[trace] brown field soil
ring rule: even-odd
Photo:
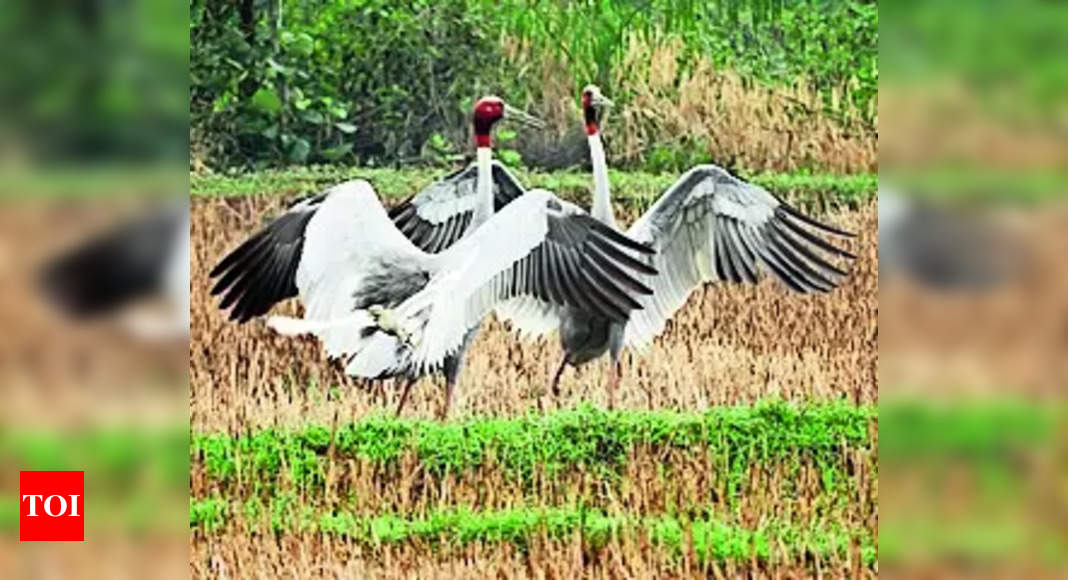
[[[771,279],[754,287],[717,285],[696,290],[659,339],[645,352],[624,353],[624,376],[616,402],[620,408],[664,408],[699,411],[713,405],[741,404],[772,397],[793,401],[830,400],[845,397],[859,403],[876,402],[877,328],[876,205],[873,201],[857,210],[840,210],[821,218],[859,235],[845,243],[859,257],[847,282],[829,295],[798,296]],[[191,423],[196,431],[240,431],[268,425],[294,426],[356,419],[384,405],[393,406],[399,393],[392,382],[372,383],[350,379],[327,361],[314,338],[293,339],[276,336],[258,320],[241,325],[229,323],[210,293],[209,271],[216,262],[284,206],[284,200],[274,196],[194,199],[192,224]],[[561,355],[555,334],[536,342],[522,341],[500,321],[486,322],[467,361],[451,412],[458,415],[513,416],[535,408]],[[606,405],[607,361],[603,359],[564,373],[560,398],[544,405],[566,407],[585,401]],[[405,416],[433,417],[442,398],[442,378],[425,378],[415,386]],[[297,302],[292,299],[274,311],[297,315]],[[620,215],[624,224],[637,216]]]

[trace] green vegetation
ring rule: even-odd
[[[76,430],[63,432],[0,430],[0,464],[10,467],[12,473],[22,470],[65,470],[84,471],[86,488],[94,516],[88,520],[88,525],[97,529],[158,530],[184,524],[174,519],[174,506],[187,498],[190,465],[188,453],[190,434],[186,425],[171,425],[151,428],[114,427]],[[18,494],[13,490],[0,490],[0,533],[18,529]]]
[[[180,3],[136,0],[121,7],[109,3],[78,10],[56,5],[24,9],[12,6],[0,13],[0,35],[10,44],[0,85],[3,98],[4,170],[30,168],[49,174],[58,165],[86,168],[101,163],[121,161],[132,165],[160,162],[181,168],[187,158],[189,147],[189,44],[185,7]]]
[[[751,529],[723,522],[705,514],[686,517],[671,515],[636,517],[609,514],[602,511],[578,507],[541,509],[514,509],[485,512],[473,512],[465,509],[436,511],[414,520],[391,515],[364,516],[347,513],[315,514],[307,510],[297,517],[271,519],[271,531],[310,531],[342,536],[366,545],[419,541],[434,544],[457,544],[509,542],[521,548],[542,535],[554,540],[567,540],[578,532],[586,546],[596,548],[621,535],[643,532],[651,542],[678,551],[689,549],[690,537],[699,561],[718,560],[777,562],[796,562],[809,555],[825,558],[846,556],[852,545],[858,545],[863,563],[872,566],[876,557],[874,541],[866,529],[850,530],[831,524],[822,527],[802,528],[770,522]],[[220,498],[190,501],[190,528],[208,535],[223,527],[232,516],[232,507]]]
[[[631,52],[671,46],[678,79],[700,68],[732,71],[748,84],[789,89],[802,85],[819,96],[819,107],[843,124],[874,129],[878,74],[877,45],[878,12],[875,3],[858,0],[844,2],[759,0],[702,2],[689,0],[611,0],[589,3],[542,0],[466,0],[399,2],[372,0],[356,3],[334,0],[313,4],[195,0],[191,5],[190,35],[191,123],[200,154],[218,166],[258,166],[311,162],[386,163],[419,161],[443,142],[459,148],[466,134],[465,120],[474,96],[493,91],[524,107],[576,93],[587,82],[596,81],[625,109],[653,75],[652,64]],[[650,86],[657,95],[678,96],[672,82]],[[812,114],[806,103],[790,114]]]
[[[880,522],[878,547],[880,562],[885,566],[899,565],[925,556],[984,564],[988,565],[1006,561],[1016,561],[1025,555],[1028,559],[1061,569],[1068,560],[1068,543],[1055,522],[1033,522],[1020,517],[1030,508],[1005,501],[994,515],[985,510],[977,509],[962,517],[949,518],[927,511],[889,516]],[[1026,497],[1029,491],[1022,488],[1021,493]]]
[[[317,192],[348,179],[361,178],[369,180],[384,199],[402,199],[415,193],[445,173],[442,169],[387,169],[347,168],[336,166],[312,166],[280,170],[265,170],[247,174],[191,176],[191,193],[196,196],[235,196],[285,193],[294,195]],[[820,207],[851,206],[863,203],[874,198],[878,187],[877,176],[873,174],[843,175],[796,173],[767,173],[747,177],[751,182],[766,188],[783,198],[800,205],[814,204]],[[611,170],[610,175],[613,199],[627,208],[643,209],[653,202],[678,178],[678,174],[654,174]],[[516,170],[516,176],[529,187],[546,188],[569,200],[587,204],[592,179],[587,172],[557,172],[547,173]]]
[[[93,481],[106,487],[131,485],[136,476],[148,473],[154,478],[166,482],[181,482],[188,472],[189,464],[186,452],[191,439],[186,427],[180,426],[151,430],[128,428],[96,429],[64,433],[43,431],[33,432],[0,430],[0,461],[9,462],[26,470],[86,470],[87,482]],[[184,483],[178,483],[178,487],[184,487]]]
[[[544,542],[565,543],[580,540],[585,550],[647,542],[682,555],[692,545],[698,561],[796,565],[800,563],[850,560],[875,567],[878,555],[902,561],[917,553],[992,558],[1026,549],[1036,538],[1043,543],[1033,549],[1056,554],[1062,544],[1053,531],[1021,523],[1009,509],[1027,498],[1035,471],[1056,447],[1064,407],[1005,399],[941,407],[926,401],[892,401],[877,409],[832,402],[795,407],[777,402],[714,409],[704,414],[657,412],[607,412],[589,407],[515,419],[469,419],[447,424],[375,416],[336,430],[319,425],[291,431],[265,430],[242,435],[193,434],[194,495],[189,504],[189,525],[195,536],[207,539],[249,534],[301,534],[338,537],[368,551],[399,544],[438,555],[473,544],[507,543],[522,551]],[[876,538],[873,518],[881,474],[899,485],[919,481],[945,486],[945,493],[960,493],[952,484],[966,476],[983,507],[957,520],[936,521],[899,516]],[[544,469],[548,479],[565,482],[565,494],[541,484],[516,494],[514,484],[481,467],[490,462],[521,484],[533,472]],[[703,477],[712,496],[679,494],[676,501],[652,502],[653,496],[673,496],[679,489],[666,482]],[[629,511],[619,490],[629,486],[649,505]],[[725,481],[762,470],[779,472],[777,476],[747,480],[732,490]],[[512,490],[491,503],[470,490],[509,486]],[[636,449],[644,449],[647,462],[628,472],[627,463]],[[697,474],[694,458],[712,456],[713,470]],[[425,491],[391,494],[393,481]],[[353,495],[385,493],[380,499],[355,501]],[[790,471],[798,463],[816,468],[817,478],[809,468]],[[589,476],[567,479],[577,469]],[[333,483],[325,482],[325,471],[333,472]],[[366,486],[369,477],[382,487]],[[602,482],[591,489],[583,481]]]
[[[25,168],[4,170],[1,174],[0,201],[45,199],[125,201],[164,196],[176,197],[186,195],[190,179],[188,171],[183,167],[156,165],[146,166],[120,165],[97,165],[92,167],[67,165],[48,167],[47,171],[31,170]]]
[[[1038,203],[1062,199],[1068,195],[1068,171],[1061,169],[1008,170],[994,167],[958,166],[943,166],[938,168],[914,169],[904,172],[896,172],[883,177],[887,182],[893,183],[903,191],[919,197],[943,200],[974,202],[991,201],[995,202]]]
[[[401,420],[380,416],[340,427],[334,434],[325,426],[313,426],[293,433],[271,429],[233,437],[225,434],[199,434],[192,439],[192,462],[202,462],[209,476],[221,484],[230,481],[253,481],[268,488],[282,476],[303,487],[321,484],[328,464],[341,458],[363,458],[385,467],[397,463],[407,453],[414,453],[425,472],[435,476],[475,469],[492,459],[514,478],[527,481],[537,473],[553,474],[581,467],[610,477],[624,466],[629,453],[639,446],[714,454],[729,485],[737,488],[752,464],[805,461],[826,468],[825,476],[833,487],[836,472],[842,474],[845,449],[867,447],[875,409],[835,403],[797,408],[778,402],[746,407],[717,408],[700,415],[668,412],[608,412],[589,406],[547,414],[513,419],[472,419],[453,423]]]
[[[947,79],[960,79],[975,89],[971,94],[985,101],[991,112],[1018,120],[1055,119],[1062,109],[1068,86],[1068,73],[1061,56],[1068,51],[1068,38],[1062,33],[1068,25],[1068,4],[1039,2],[996,3],[970,1],[949,3],[933,2],[883,4],[883,21],[880,27],[881,63],[891,82],[920,85],[943,83]],[[992,48],[991,37],[999,39]]]
[[[1055,442],[1066,413],[1063,405],[1039,405],[1021,400],[1003,399],[995,403],[987,402],[955,403],[951,405],[940,405],[925,401],[901,401],[886,405],[881,414],[881,432],[886,434],[879,442],[883,460],[911,462],[923,458],[942,460],[949,456],[978,458],[1004,455],[1021,450],[1033,450],[1047,447]]]

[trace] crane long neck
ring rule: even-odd
[[[616,223],[611,205],[607,163],[602,141],[598,132],[594,132],[588,135],[588,140],[590,151],[594,185],[593,200],[591,215],[603,223],[616,227]]]
[[[492,149],[488,146],[479,146],[476,150],[477,173],[476,190],[477,200],[471,225],[475,226],[485,222],[491,217],[494,211],[494,198],[492,182]]]

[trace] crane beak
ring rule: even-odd
[[[596,107],[606,107],[604,108],[614,107],[615,103],[603,95],[599,93],[594,93],[592,100],[592,104]]]
[[[547,126],[545,122],[525,112],[505,104],[504,109],[504,118],[515,121],[524,125],[537,129],[543,129]]]

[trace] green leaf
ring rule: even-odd
[[[429,140],[430,145],[435,148],[441,149],[447,147],[447,142],[443,136],[439,133],[434,133]]]
[[[225,111],[228,107],[233,98],[233,94],[229,92],[225,92],[214,100],[212,109],[214,113],[219,113]]]
[[[325,149],[321,153],[324,158],[330,161],[335,161],[346,155],[352,151],[353,147],[353,143],[343,143],[337,146]]]
[[[356,126],[350,123],[342,122],[338,122],[334,124],[337,129],[343,133],[347,134],[351,134],[358,130]]]
[[[309,142],[303,138],[294,139],[293,145],[289,152],[290,161],[297,163],[304,163],[307,159],[311,148]]]
[[[502,143],[507,142],[514,140],[517,136],[517,132],[513,130],[507,129],[502,129],[497,132],[497,137],[498,141]]]
[[[262,112],[269,113],[278,113],[282,107],[282,102],[278,95],[273,89],[262,87],[251,97],[251,103],[254,107]]]
[[[520,154],[516,151],[512,149],[499,150],[499,157],[502,163],[508,166],[515,167],[521,166],[522,162]]]
[[[304,111],[301,116],[306,122],[317,125],[321,125],[325,123],[326,119],[322,114],[316,111]]]
[[[268,58],[267,62],[269,69],[277,72],[283,74],[286,72],[286,67],[282,65],[272,58]]]
[[[308,34],[303,32],[297,35],[292,45],[292,47],[296,53],[306,57],[311,55],[314,50],[314,39]]]

